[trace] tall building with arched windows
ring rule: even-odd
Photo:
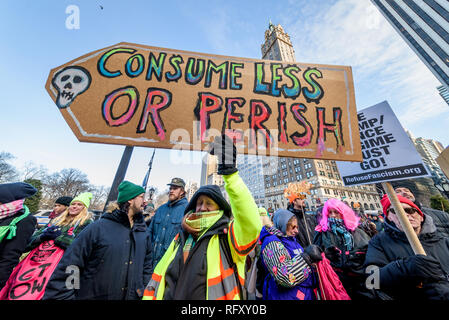
[[[381,210],[380,199],[375,185],[368,185],[349,187],[344,186],[335,161],[281,157],[271,157],[248,155],[238,155],[238,167],[240,174],[252,193],[257,204],[269,209],[287,208],[287,200],[284,196],[284,191],[290,183],[299,182],[304,180],[312,184],[311,195],[307,197],[306,202],[308,210],[314,210],[330,198],[338,198],[344,201],[349,205],[354,207],[358,203],[363,210]],[[271,20],[265,33],[264,42],[261,46],[262,59],[292,63],[296,62],[295,53],[290,37],[280,25],[274,25]]]

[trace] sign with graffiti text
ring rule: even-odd
[[[415,148],[412,141],[402,127],[399,121],[392,110],[387,101],[383,102],[362,110],[358,114],[360,135],[363,159],[362,163],[336,162],[343,181],[346,186],[352,185],[367,184],[420,177],[429,175],[428,174],[423,164],[421,157]]]
[[[215,136],[225,133],[234,139],[240,153],[360,161],[362,160],[351,67],[345,66],[320,65],[230,57],[160,48],[128,43],[119,44],[92,52],[51,70],[46,85],[46,89],[79,141],[190,150],[205,150]]]
[[[0,292],[0,300],[40,300],[44,295],[46,287],[55,269],[64,253],[64,250],[55,245],[53,240],[43,242],[37,247],[30,251],[30,252],[14,269],[5,285]]]

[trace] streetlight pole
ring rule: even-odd
[[[153,153],[152,156],[148,165],[149,167],[147,172],[144,178],[142,185],[142,187],[146,190],[147,185],[149,177],[152,167],[152,165],[155,153],[155,149],[153,149]]]

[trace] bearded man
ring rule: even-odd
[[[117,203],[113,203],[99,219],[85,228],[66,251],[58,266],[50,279],[43,299],[113,300],[139,300],[143,294],[144,287],[151,277],[152,266],[151,253],[151,241],[146,229],[146,225],[142,214],[146,203],[144,199],[145,190],[140,186],[124,180],[119,186]],[[74,275],[78,275],[78,282],[74,281]]]

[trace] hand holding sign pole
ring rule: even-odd
[[[428,175],[421,158],[388,103],[385,101],[371,107],[361,110],[358,114],[360,134],[362,148],[363,162],[359,163],[337,162],[341,176],[345,185],[356,185],[376,183],[381,183],[389,198],[411,246],[415,254],[426,254],[405,213],[390,182],[390,181],[422,177]]]

